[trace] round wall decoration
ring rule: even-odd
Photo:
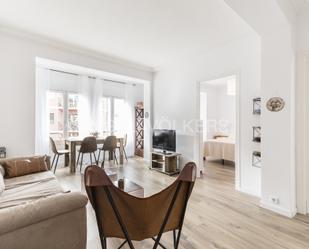
[[[281,111],[284,107],[285,106],[285,102],[282,98],[278,97],[273,97],[268,100],[266,105],[268,110],[273,112],[277,112]]]

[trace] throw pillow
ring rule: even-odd
[[[24,159],[18,159],[14,160],[14,159],[6,161],[3,166],[4,166],[6,172],[5,177],[8,178],[16,177],[25,175],[39,172],[46,171],[48,170],[45,159],[47,158],[43,157],[30,157],[32,158]]]

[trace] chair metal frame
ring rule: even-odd
[[[93,164],[92,155],[94,156],[94,160],[96,160],[93,162],[97,163],[97,161],[96,157],[95,152],[89,153],[83,153],[79,152],[78,155],[78,157],[76,165],[77,167],[80,159],[82,160],[80,162],[80,172],[82,168],[83,158],[84,154],[90,154],[90,160],[91,164]],[[81,154],[81,158],[80,157],[80,153]]]
[[[118,161],[116,155],[117,143],[116,136],[113,135],[108,137],[105,139],[110,139],[112,136],[115,140],[114,139],[115,143],[115,147],[111,150],[105,150],[104,148],[104,144],[106,143],[104,143],[102,148],[99,148],[99,152],[97,161],[96,162],[98,166],[99,164],[100,157],[101,153],[102,150],[103,154],[103,161],[101,163],[101,168],[104,168],[105,158],[106,151],[107,152],[109,152],[109,160],[113,160],[114,158],[114,163],[115,161],[118,166]]]
[[[55,143],[54,139],[51,137],[49,137],[52,148],[52,150],[54,154],[51,166],[51,170],[53,169],[54,174],[55,174],[58,164],[59,157],[61,156],[69,153],[69,151],[67,151],[63,153],[59,152]],[[55,165],[54,163],[55,161]],[[53,168],[54,166],[54,170]]]
[[[94,156],[95,163],[97,163],[97,161],[95,153],[97,150],[97,144],[95,140],[95,145],[96,149],[94,151],[90,151],[86,149],[86,152],[81,151],[84,145],[85,146],[90,146],[88,145],[87,145],[88,139],[92,139],[90,141],[94,142],[95,137],[90,136],[83,139],[80,150],[79,151],[76,166],[77,168],[80,159],[81,159],[80,163],[80,171],[81,173],[83,162],[83,158],[84,154],[90,154],[90,159],[91,165],[93,164],[92,155]],[[80,157],[81,154],[81,158]]]

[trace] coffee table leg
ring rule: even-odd
[[[69,154],[65,154],[65,166],[69,166],[70,157]],[[67,142],[65,142],[65,149],[68,150],[69,148],[69,144],[68,146]]]

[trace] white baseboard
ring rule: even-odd
[[[266,203],[262,201],[261,200],[260,205],[261,207],[272,211],[274,212],[290,218],[293,218],[297,213],[296,207],[294,210],[288,210],[276,205],[270,203]]]
[[[255,192],[241,187],[240,186],[236,186],[236,190],[243,193],[250,195],[255,196],[260,198],[261,196],[260,197],[260,193]]]

